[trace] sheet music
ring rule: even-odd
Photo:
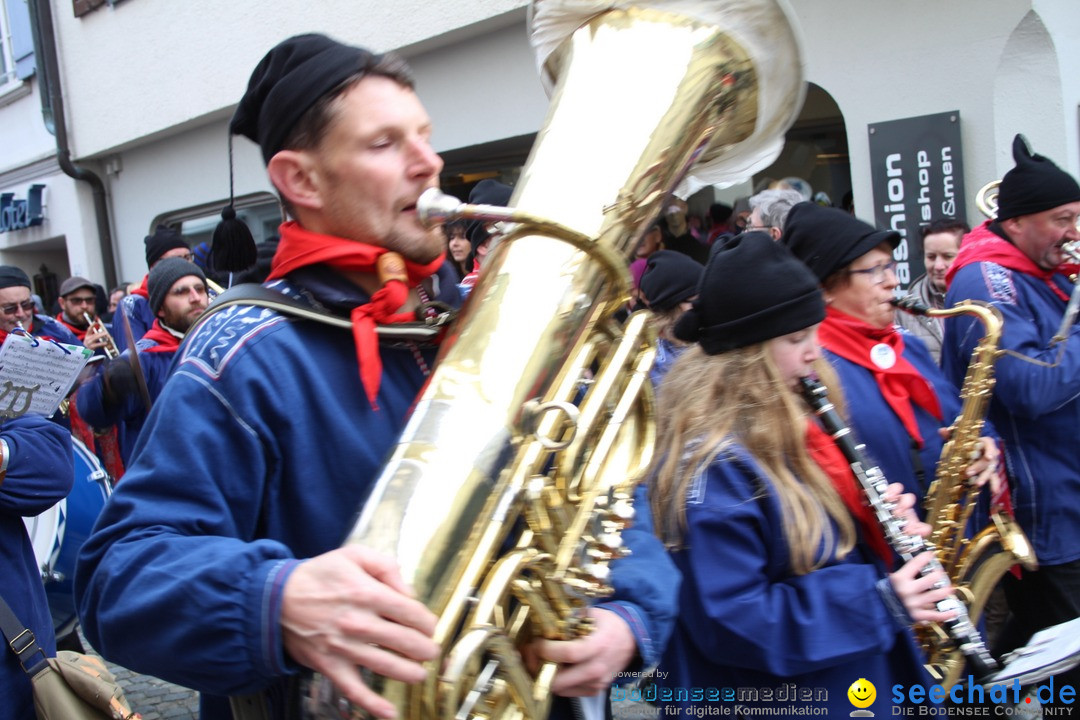
[[[982,684],[1012,682],[1014,678],[1019,678],[1022,685],[1037,682],[1070,669],[1080,663],[1080,617],[1045,629],[1033,634],[1027,645],[1007,655],[1005,667],[993,676],[981,680]]]
[[[49,417],[53,415],[93,353],[82,346],[64,344],[13,332],[8,335],[0,349],[0,417],[16,417],[27,413]]]

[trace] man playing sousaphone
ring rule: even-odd
[[[339,547],[436,358],[431,344],[379,342],[375,327],[413,320],[422,299],[456,303],[457,293],[440,230],[420,224],[416,204],[422,192],[437,185],[442,162],[430,146],[431,122],[417,97],[405,62],[316,35],[300,35],[281,42],[258,64],[229,128],[259,143],[270,177],[294,220],[284,224],[267,286],[314,311],[351,323],[351,332],[248,305],[229,306],[196,328],[180,350],[173,373],[149,415],[126,476],[82,552],[75,585],[87,638],[107,659],[200,690],[202,720],[231,718],[226,696],[259,693],[260,717],[296,717],[289,694],[302,670],[317,670],[354,704],[380,717],[392,717],[395,707],[364,684],[362,669],[405,683],[420,683],[439,648],[432,639],[438,619],[412,595],[394,560],[358,545]],[[670,627],[676,582],[643,510],[624,538],[634,551],[624,566],[646,565],[618,588],[610,611],[595,610],[595,629],[584,639],[541,646],[540,653],[563,664],[553,689],[572,696],[602,689],[631,662],[653,663]],[[386,262],[401,268],[388,276],[379,272]]]
[[[1003,581],[1012,616],[999,641],[1002,652],[1024,644],[1033,631],[1080,616],[1080,463],[1076,451],[1076,432],[1080,424],[1080,328],[1069,326],[1062,342],[1054,341],[1073,290],[1063,245],[1079,241],[1080,184],[1046,157],[1032,153],[1022,135],[1013,140],[1014,167],[1005,174],[1000,184],[997,216],[965,236],[958,257],[948,273],[947,308],[962,300],[982,301],[996,306],[1005,318],[999,348],[1004,352],[995,364],[996,382],[988,416],[1003,438],[1016,518],[1033,544],[1040,565],[1037,571],[1024,570],[1021,579],[1006,574]],[[944,371],[959,385],[982,332],[979,323],[964,315],[946,319],[942,355]],[[1054,678],[1057,687],[1080,685],[1080,672],[1075,668]]]

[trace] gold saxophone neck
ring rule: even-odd
[[[1003,316],[998,308],[982,301],[966,300],[957,303],[949,308],[932,308],[916,298],[911,296],[890,299],[890,302],[894,307],[914,315],[942,318],[965,314],[974,315],[984,325],[984,337],[979,345],[985,345],[988,341],[997,346],[1003,324]]]

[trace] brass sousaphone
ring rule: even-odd
[[[414,687],[371,676],[370,684],[395,705],[401,718],[546,718],[555,666],[529,671],[520,648],[535,638],[569,639],[588,632],[587,606],[611,592],[608,563],[622,554],[619,532],[630,520],[634,486],[651,459],[654,431],[648,375],[655,347],[642,316],[621,327],[612,318],[629,298],[628,263],[640,238],[676,187],[746,177],[773,161],[804,97],[800,52],[789,14],[780,0],[655,0],[650,3],[541,2],[530,8],[531,34],[552,97],[551,108],[509,204],[514,209],[500,213],[427,197],[419,212],[432,218],[496,216],[511,226],[492,252],[398,444],[347,540],[393,555],[418,596],[440,618],[435,637],[444,653],[429,665],[428,681]],[[309,718],[363,718],[325,679],[317,676],[304,697]]]

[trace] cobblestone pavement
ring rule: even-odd
[[[172,684],[151,676],[138,674],[105,660],[108,667],[123,688],[133,710],[141,715],[144,720],[197,720],[199,716],[198,709],[198,693],[187,688]],[[80,638],[87,654],[97,654],[83,637],[80,630]]]

